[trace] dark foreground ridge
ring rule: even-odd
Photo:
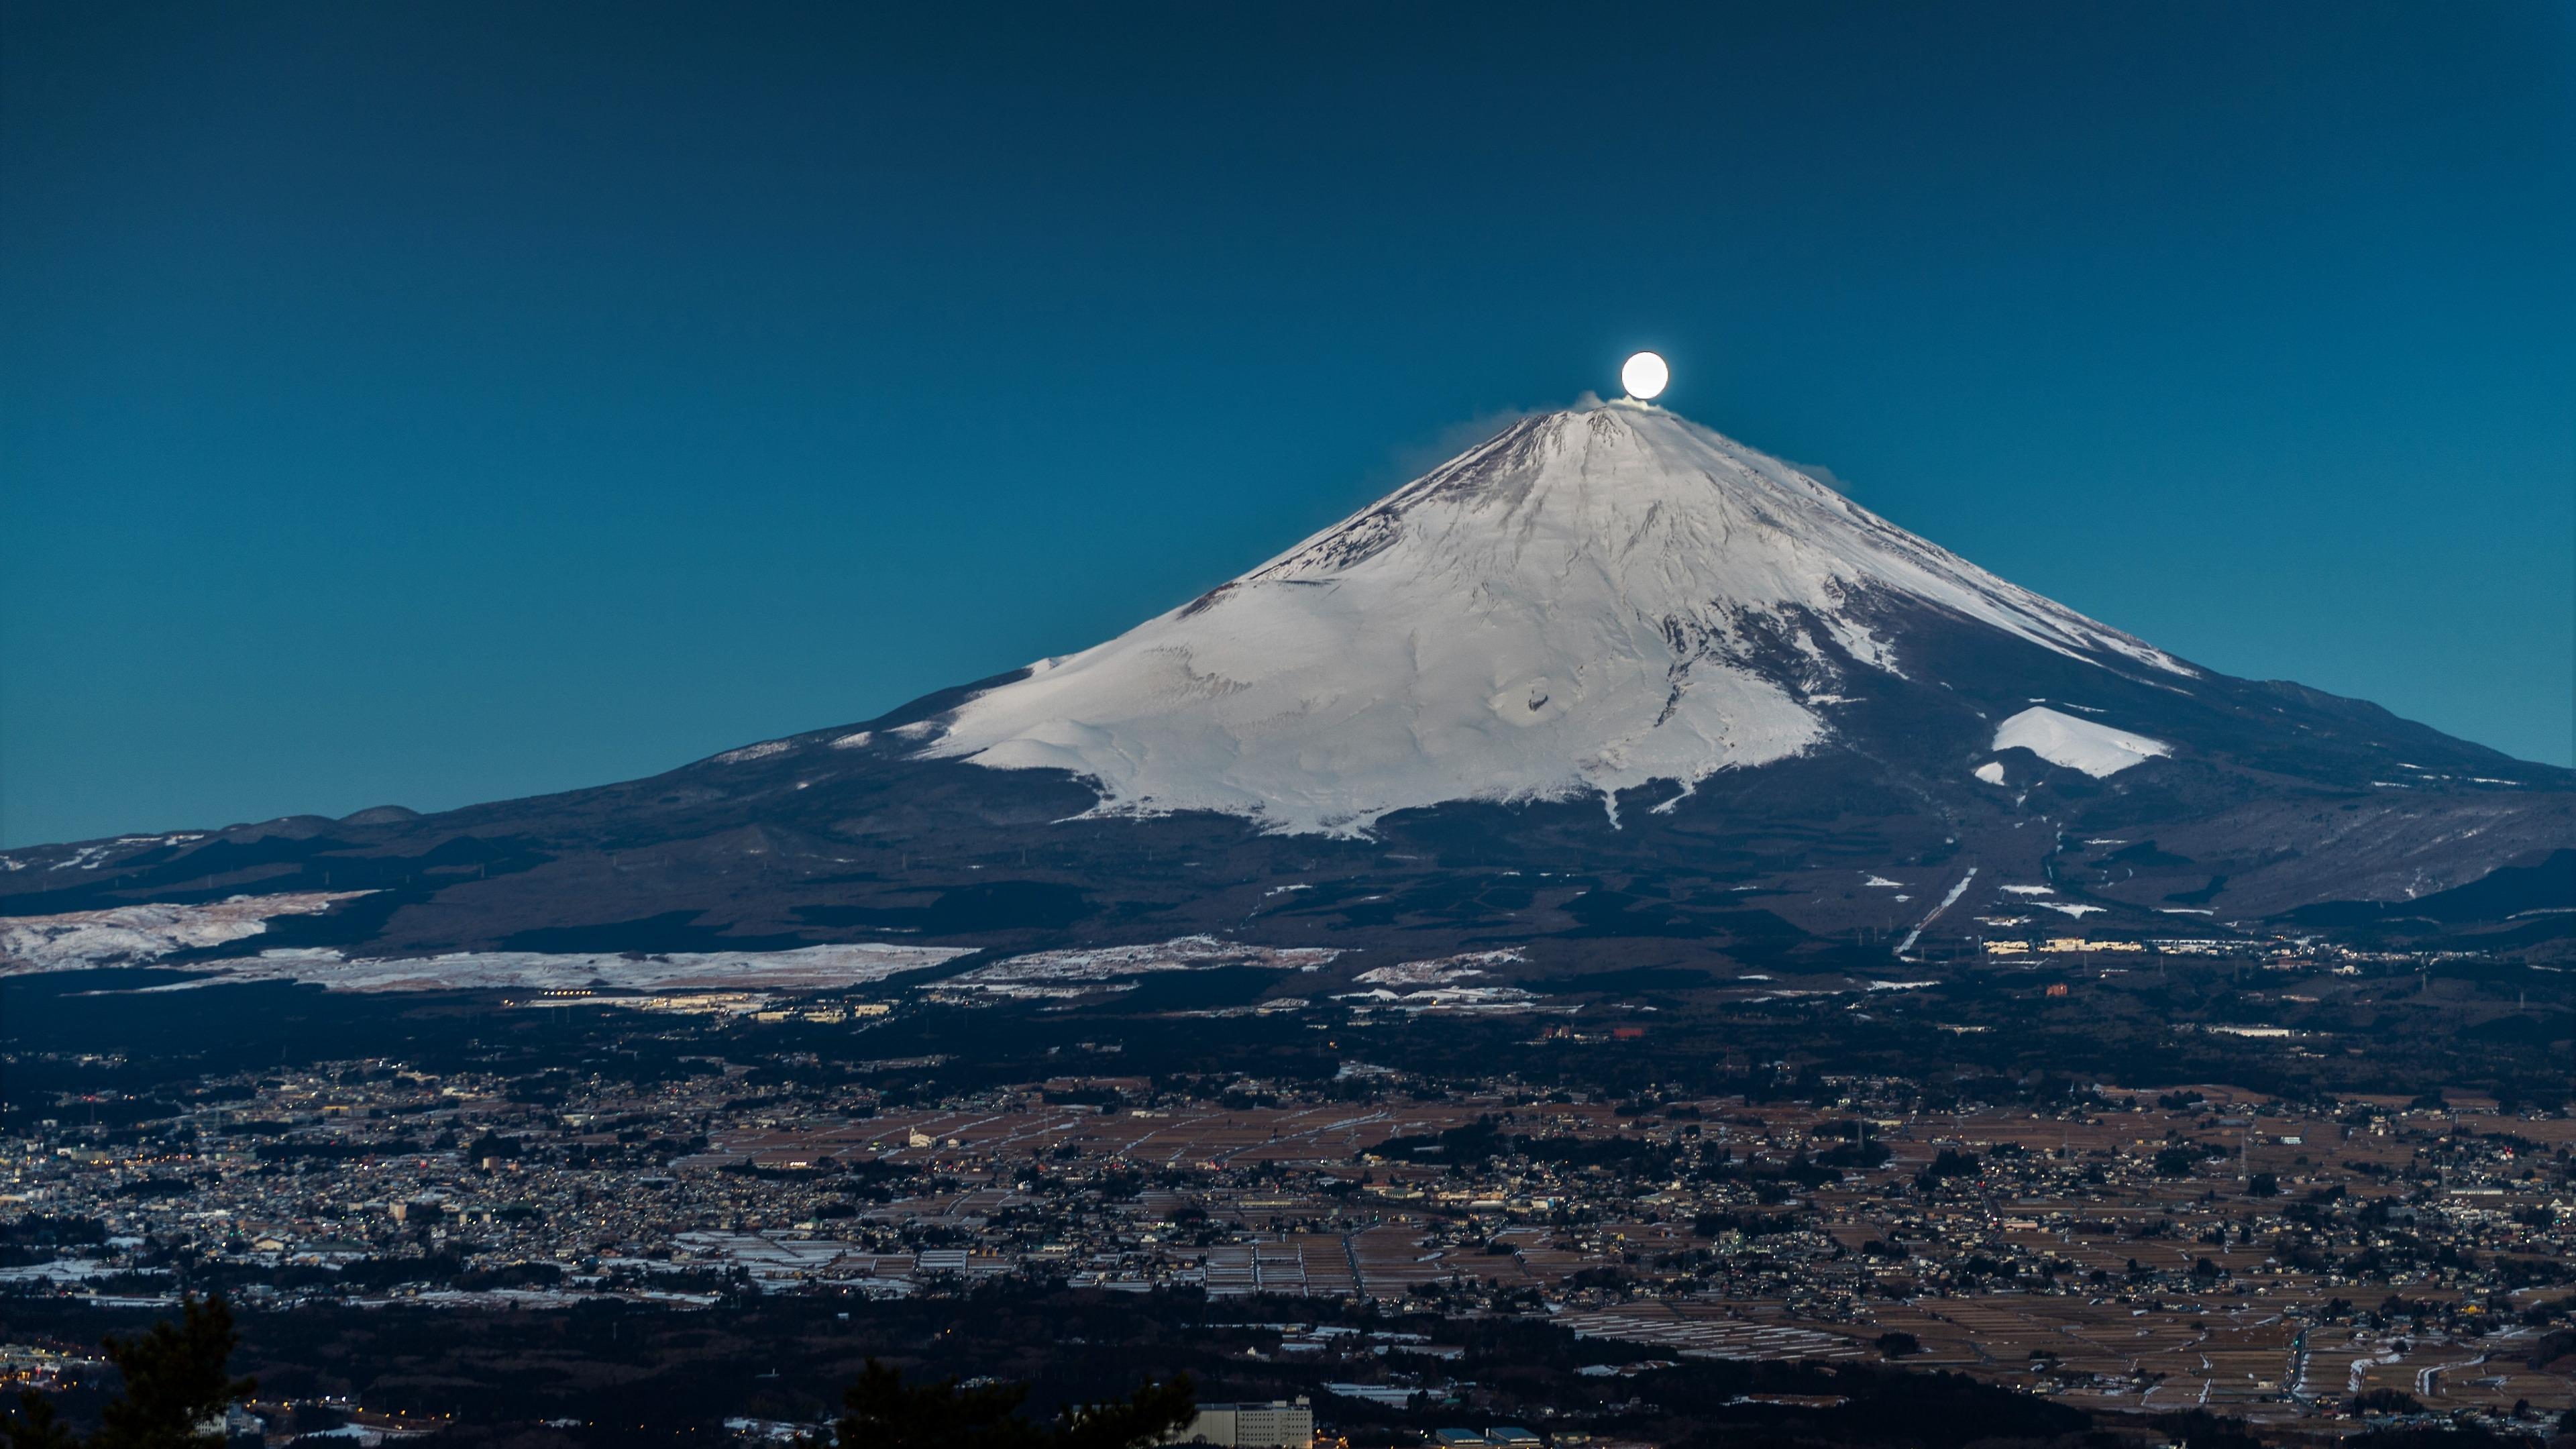
[[[357,1430],[387,1431],[425,1449],[454,1445],[552,1446],[790,1441],[903,1449],[1138,1449],[1195,1423],[1198,1403],[1242,1401],[1299,1405],[1316,1418],[1322,1443],[1424,1443],[1443,1427],[1529,1413],[1532,1403],[1582,1404],[1575,1420],[1546,1424],[1543,1443],[1704,1449],[1745,1443],[1874,1449],[1950,1449],[2007,1444],[2066,1449],[2143,1449],[2180,1442],[2230,1449],[2276,1443],[2232,1416],[2194,1409],[2131,1416],[2097,1414],[1946,1373],[1862,1361],[1829,1365],[1638,1360],[1633,1345],[1579,1338],[1532,1323],[1365,1316],[1310,1326],[1321,1335],[1440,1342],[1441,1367],[1480,1388],[1371,1401],[1332,1395],[1329,1363],[1281,1353],[1280,1330],[1184,1298],[993,1288],[955,1302],[880,1306],[854,1318],[791,1302],[746,1309],[713,1336],[705,1318],[645,1306],[591,1315],[448,1315],[431,1342],[401,1313],[332,1312],[252,1319],[233,1364],[296,1377],[312,1362],[405,1366],[370,1373],[381,1384],[431,1374],[459,1404],[455,1414],[383,1412],[267,1397],[243,1380],[174,1416],[138,1380],[109,1374],[50,1396],[31,1394],[10,1425],[13,1445],[67,1449],[77,1421],[109,1420],[90,1445],[178,1446],[168,1427],[223,1421],[222,1404],[234,1403],[227,1442],[337,1445]],[[2576,1432],[2569,1415],[2537,1414],[2495,1425],[2441,1420],[2392,1391],[2339,1441],[2356,1449],[2536,1449]],[[135,1315],[43,1314],[13,1328],[79,1330]],[[1184,1374],[1115,1399],[1145,1365]],[[221,1385],[224,1357],[168,1365]],[[150,1432],[135,1433],[138,1400],[160,1413]],[[919,1366],[908,1376],[879,1360],[887,1352]],[[1032,1375],[1024,1381],[993,1377],[997,1365]],[[710,1404],[750,1409],[717,1419]]]

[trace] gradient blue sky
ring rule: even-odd
[[[1634,347],[1673,359],[1672,407],[1772,452],[1832,468],[1866,505],[2016,580],[2209,666],[2353,694],[2526,758],[2570,762],[2576,612],[2576,10],[2554,4],[1429,7],[956,7],[12,4],[0,28],[0,842],[17,843],[402,803],[425,809],[645,774],[744,741],[865,717],[922,692],[1095,642],[1244,568],[1383,491],[1476,420],[1607,389]]]

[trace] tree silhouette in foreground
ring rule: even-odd
[[[1191,1422],[1196,1412],[1194,1384],[1185,1373],[1163,1382],[1148,1381],[1125,1399],[1064,1408],[1052,1425],[1040,1426],[1018,1412],[1029,1392],[1026,1385],[988,1384],[962,1389],[955,1377],[925,1385],[905,1385],[901,1372],[869,1358],[859,1379],[844,1393],[845,1413],[835,1426],[838,1444],[876,1449],[1146,1449]]]
[[[183,1299],[181,1322],[160,1321],[142,1334],[127,1339],[104,1338],[102,1349],[124,1378],[123,1388],[102,1409],[102,1429],[84,1442],[59,1420],[50,1398],[33,1391],[23,1392],[18,1411],[0,1423],[0,1444],[15,1449],[220,1449],[221,1434],[201,1434],[198,1427],[255,1389],[255,1380],[229,1378],[225,1366],[239,1339],[228,1304],[220,1296],[209,1300]]]

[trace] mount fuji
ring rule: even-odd
[[[1388,812],[1458,800],[1604,799],[1663,780],[1688,789],[1718,770],[1751,768],[1832,746],[1836,712],[1883,679],[1907,679],[1905,639],[1926,625],[1977,628],[2130,678],[2186,684],[2200,672],[2141,642],[2008,583],[1866,512],[1807,474],[1647,404],[1618,403],[1529,419],[1236,580],[1089,652],[1032,666],[1024,678],[976,695],[946,718],[930,751],[1000,768],[1057,768],[1096,782],[1112,815],[1208,810],[1244,815],[1277,830],[1361,833]]]
[[[78,939],[131,908],[182,909],[293,895],[293,907],[171,947],[171,964],[295,950],[398,959],[448,953],[776,952],[862,943],[917,945],[966,972],[987,954],[1218,939],[1248,949],[1495,953],[1591,962],[1840,960],[2044,926],[2117,934],[2319,931],[2566,956],[2576,899],[2576,772],[2512,759],[2348,698],[2215,673],[2010,583],[1856,505],[1815,475],[1645,403],[1619,402],[1529,417],[1254,569],[1097,647],[924,698],[878,719],[748,745],[649,779],[423,816],[397,809],[11,851],[0,859],[0,922],[17,942]]]

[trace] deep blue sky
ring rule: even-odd
[[[1387,488],[1469,421],[1610,389],[1629,349],[1667,353],[1674,408],[1773,452],[1832,468],[1865,504],[2016,580],[2212,667],[2350,693],[2527,758],[2570,762],[2576,617],[2576,12],[2559,4],[1570,7],[1142,8],[365,4],[99,5],[0,7],[0,841],[16,843],[398,803],[428,808],[635,776],[749,740],[865,717],[919,693],[1095,642],[1236,572]]]

